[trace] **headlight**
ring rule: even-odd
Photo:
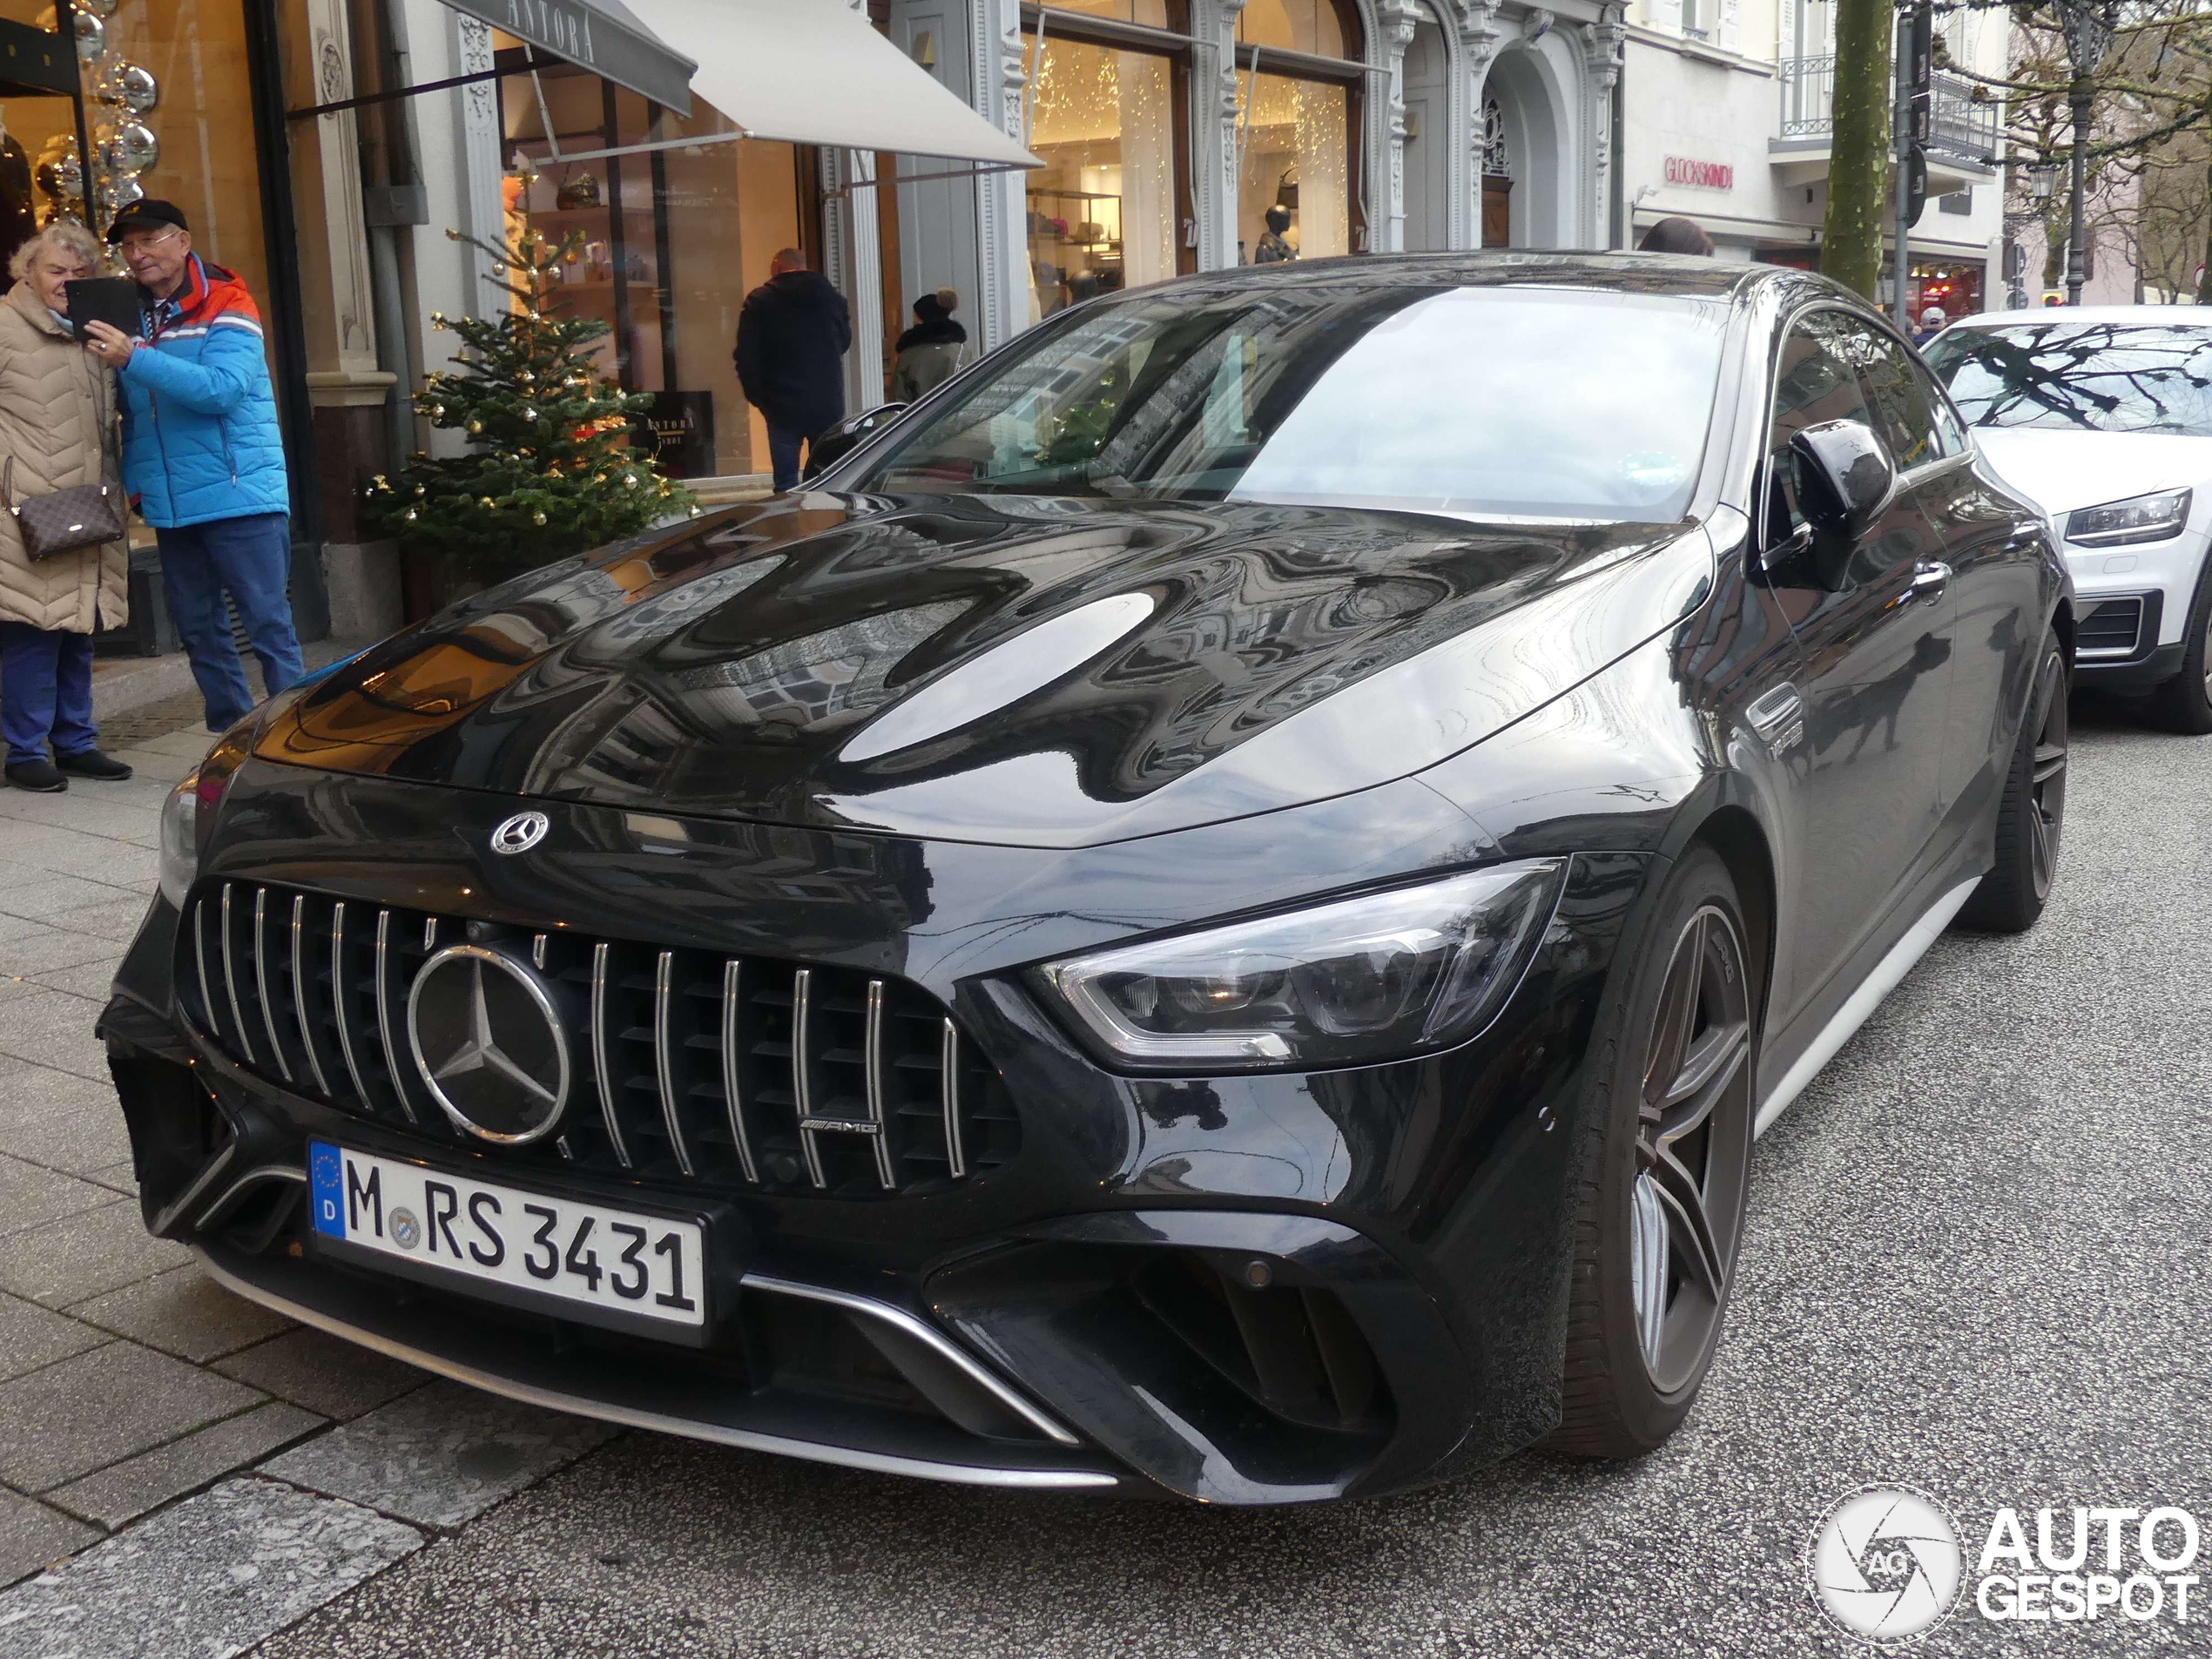
[[[1521,861],[1282,914],[1091,954],[1043,968],[1040,975],[1113,1059],[1155,1070],[1334,1067],[1401,1055],[1460,1042],[1487,1024],[1518,981],[1532,941],[1553,912],[1564,860]]]
[[[213,825],[216,812],[237,769],[247,757],[255,718],[250,716],[217,742],[201,764],[176,785],[164,802],[159,822],[158,883],[163,897],[180,911],[198,871],[200,849]]]
[[[2107,546],[2166,539],[2178,534],[2186,524],[2193,492],[2187,489],[2141,496],[2103,505],[2077,509],[2069,514],[2066,526],[2066,541],[2080,545]]]
[[[199,846],[199,771],[195,769],[173,787],[164,804],[159,824],[158,884],[162,894],[171,905],[181,911],[197,872]]]

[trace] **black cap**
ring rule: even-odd
[[[189,231],[189,226],[183,211],[172,202],[157,199],[145,199],[127,207],[112,223],[105,237],[109,244],[115,245],[127,232],[165,226]]]

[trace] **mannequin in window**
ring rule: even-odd
[[[1278,205],[1267,209],[1265,214],[1266,231],[1259,240],[1252,259],[1254,264],[1291,261],[1298,258],[1297,249],[1286,240],[1285,235],[1291,226],[1290,211]]]

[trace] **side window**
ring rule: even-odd
[[[1794,471],[1788,453],[1789,442],[1804,428],[1838,419],[1875,423],[1853,361],[1851,335],[1861,327],[1841,311],[1816,311],[1795,322],[1784,341],[1777,373],[1773,414],[1768,447],[1766,532],[1770,546],[1785,541],[1803,521],[1796,508]]]
[[[1942,454],[1949,457],[1965,453],[1968,447],[1967,435],[1956,412],[1942,392],[1932,371],[1922,363],[1915,362],[1912,366],[1914,375],[1933,417],[1934,429]]]
[[[1876,414],[1875,424],[1900,471],[1907,471],[1943,457],[1948,452],[1939,439],[1929,395],[1909,354],[1898,342],[1864,323],[1854,325],[1864,338],[1864,347],[1857,355],[1869,401]]]

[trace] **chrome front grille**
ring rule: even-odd
[[[941,1004],[911,982],[851,969],[509,928],[254,883],[206,883],[188,900],[179,935],[176,981],[185,1014],[227,1055],[253,1072],[351,1113],[502,1157],[719,1187],[860,1197],[940,1190],[1004,1166],[1020,1148],[1020,1123],[1002,1081]],[[467,940],[525,954],[551,993],[577,1062],[558,1137],[549,1144],[494,1147],[456,1127],[429,1094],[415,1063],[405,1024],[409,988],[434,951]]]

